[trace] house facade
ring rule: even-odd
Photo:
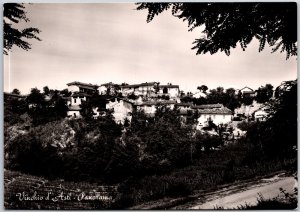
[[[98,87],[99,87],[98,85],[94,85],[89,83],[84,83],[76,81],[72,82],[67,84],[68,88],[68,91],[73,93],[75,92],[79,92],[84,93],[91,94],[96,92]]]
[[[127,96],[131,94],[133,94],[137,96],[149,96],[154,93],[155,93],[155,90],[159,83],[155,82],[147,82],[145,83],[129,85],[122,85],[120,86],[121,92],[123,96]]]
[[[233,112],[229,109],[221,104],[210,104],[208,105],[202,105],[192,106],[192,109],[197,110],[198,110],[199,114],[198,123],[197,128],[200,129],[205,126],[208,126],[208,124],[211,120],[214,124],[218,125],[222,124],[226,124],[232,121],[233,117]]]
[[[68,108],[67,115],[69,118],[80,118],[81,116],[80,112],[81,108],[80,106],[84,100],[86,102],[91,95],[92,94],[97,92],[98,85],[96,85],[75,81],[67,84],[68,87],[68,91],[71,92],[71,96],[68,98],[67,99],[67,104]]]
[[[253,89],[246,86],[247,87],[245,87],[236,91],[238,92],[235,94],[241,93],[242,95],[242,97],[255,97],[256,95],[256,91],[253,90]]]
[[[269,113],[268,111],[269,107],[267,106],[262,106],[262,107],[258,109],[253,112],[253,116],[255,121],[265,121],[268,117]]]
[[[127,100],[120,98],[111,98],[106,105],[106,109],[109,110],[113,110],[113,115],[115,119],[115,122],[118,123],[124,124],[124,122],[126,118],[130,121],[131,121],[131,114],[133,111],[134,106],[133,103]]]
[[[167,108],[174,109],[176,102],[177,101],[147,101],[149,102],[144,102],[135,105],[137,110],[140,111],[144,111],[146,115],[151,116],[149,117],[154,117],[155,114],[158,106],[166,106]]]
[[[157,94],[160,95],[165,95],[170,97],[171,98],[176,98],[180,95],[179,86],[180,85],[175,85],[170,84],[166,85],[159,85],[158,87],[159,89]]]
[[[103,84],[101,84],[98,88],[98,92],[100,95],[104,95],[108,94],[106,95],[116,94],[119,90],[120,86],[117,84],[115,84],[111,82]]]

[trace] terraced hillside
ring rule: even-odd
[[[5,170],[4,173],[4,207],[7,209],[63,209],[67,210],[72,209],[84,209],[88,210],[97,209],[106,209],[110,208],[118,197],[117,194],[117,186],[106,186],[88,183],[74,183],[57,180],[53,181],[49,181],[43,178],[24,174],[17,172]]]

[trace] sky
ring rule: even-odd
[[[10,92],[16,87],[23,94],[29,93],[31,88],[36,87],[40,89],[47,85],[50,89],[67,89],[67,83],[75,81],[100,85],[108,82],[121,83],[125,82],[131,84],[156,81],[162,84],[170,83],[179,85],[181,90],[195,92],[200,85],[207,85],[210,90],[222,85],[225,89],[230,87],[238,89],[248,86],[255,89],[267,83],[277,86],[283,81],[297,79],[297,61],[295,56],[287,60],[285,53],[271,53],[271,48],[266,46],[263,52],[258,53],[258,41],[253,40],[244,52],[239,46],[232,50],[230,56],[226,56],[223,52],[215,54],[196,55],[196,51],[192,49],[194,40],[202,36],[201,29],[197,27],[193,32],[188,31],[188,24],[179,19],[172,16],[170,11],[165,12],[156,17],[151,23],[146,23],[147,11],[138,11],[133,3],[95,4],[57,4],[34,3],[26,6],[27,16],[31,22],[22,22],[18,24],[19,29],[30,26],[39,28],[42,32],[38,35],[43,41],[29,40],[33,47],[27,52],[15,46],[9,54],[4,56],[4,91]]]

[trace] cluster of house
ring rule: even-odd
[[[186,103],[180,102],[180,93],[179,86],[169,83],[166,85],[161,85],[157,82],[147,82],[139,84],[134,84],[130,85],[126,84],[119,85],[110,82],[99,86],[93,84],[74,81],[67,84],[68,90],[71,94],[69,97],[63,97],[65,100],[68,107],[67,116],[70,118],[81,118],[81,104],[89,99],[93,94],[97,93],[101,95],[114,96],[107,99],[105,110],[112,110],[116,122],[120,123],[124,123],[125,119],[131,120],[131,115],[134,110],[140,111],[143,110],[148,117],[154,116],[158,106],[165,106],[171,109],[178,108],[183,119],[186,119],[189,113],[188,111],[198,111],[199,116],[198,121],[198,127],[200,128],[206,126],[211,120],[215,125],[230,123],[233,119],[234,113],[229,109],[221,104],[195,105],[191,103]],[[245,96],[255,96],[255,91],[250,88],[246,87],[239,90],[240,93]],[[253,114],[257,113],[256,120],[261,120],[267,115],[263,110],[257,109]],[[101,108],[93,108],[93,117],[96,118],[101,115]],[[206,94],[199,92],[193,95],[201,97],[205,97]],[[132,94],[136,98],[129,98]],[[121,97],[117,97],[117,94],[122,94]]]
[[[131,120],[131,113],[135,110],[139,111],[143,110],[148,117],[154,116],[158,106],[165,106],[171,109],[177,108],[180,112],[180,114],[184,119],[188,115],[188,111],[193,111],[197,110],[200,116],[198,119],[198,126],[202,127],[207,125],[209,121],[213,121],[216,125],[225,124],[232,121],[233,115],[232,111],[221,104],[199,105],[194,105],[191,103],[184,103],[180,102],[180,93],[179,86],[170,84],[162,85],[156,82],[148,82],[139,84],[127,85],[118,85],[111,83],[107,83],[100,86],[78,82],[74,82],[68,83],[68,91],[72,93],[70,97],[67,98],[68,109],[68,117],[72,118],[76,118],[80,117],[80,106],[82,102],[87,100],[91,95],[93,93],[97,92],[102,95],[110,93],[120,92],[122,94],[122,98],[118,97],[107,99],[106,109],[112,110],[116,122],[120,123],[124,123],[125,119]],[[95,118],[100,115],[98,108],[93,108]],[[131,95],[136,95],[135,99],[126,98]],[[169,98],[158,98],[163,96],[164,96]]]

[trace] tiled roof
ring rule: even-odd
[[[92,95],[82,92],[74,92],[72,95],[72,97],[89,97]]]
[[[157,87],[162,88],[179,88],[179,85],[160,85]]]
[[[101,84],[101,86],[114,86],[119,84],[115,84],[111,82],[107,83]]]
[[[69,106],[68,109],[70,111],[80,111],[81,109],[82,108],[78,105],[71,105],[73,106]]]
[[[153,85],[157,84],[157,82],[147,82],[139,84],[126,85],[122,85],[119,87],[124,88],[135,88],[143,86],[155,86]]]
[[[134,84],[132,85],[122,85],[119,87],[124,88],[134,88],[139,87],[139,84]]]
[[[252,91],[254,90],[250,88],[251,87],[245,86],[244,88],[237,90],[240,91],[241,91],[247,88]]]
[[[207,104],[205,105],[196,105],[191,107],[194,109],[208,109],[217,108],[221,108],[224,106],[221,104]]]
[[[204,109],[200,109],[198,110],[200,114],[223,114],[223,115],[227,114],[231,115],[233,114],[231,110],[225,107],[221,107],[223,108],[218,108]]]
[[[176,103],[176,106],[192,106],[194,104],[190,103]]]
[[[137,106],[142,106],[146,105],[150,106],[155,105],[165,105],[172,104],[176,104],[176,101],[148,101],[150,102],[145,102],[134,104]]]
[[[76,81],[68,83],[67,84],[68,86],[72,85],[76,85],[80,87],[92,89],[98,88],[99,86],[98,85],[94,85],[90,83],[84,83]]]

